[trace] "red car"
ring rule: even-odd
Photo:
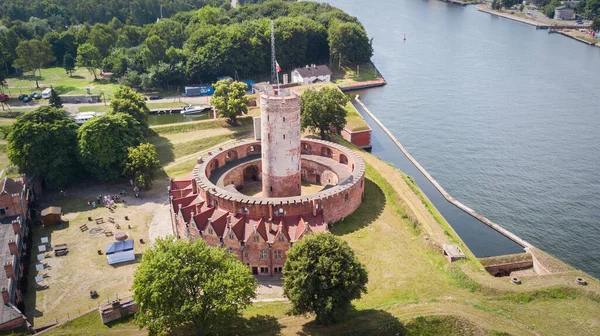
[[[3,93],[0,93],[0,102],[4,102],[8,101],[9,97],[9,96]]]

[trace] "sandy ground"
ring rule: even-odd
[[[111,185],[84,187],[76,189],[67,189],[64,194],[52,193],[45,195],[42,202],[42,207],[49,205],[62,206],[64,213],[63,224],[45,228],[35,224],[33,228],[33,245],[32,254],[37,257],[41,237],[48,237],[51,245],[42,263],[32,262],[29,271],[29,289],[25,297],[26,315],[37,326],[54,321],[60,321],[116,298],[129,296],[134,272],[144,251],[150,247],[157,237],[163,237],[172,234],[166,187],[167,180],[158,180],[152,190],[140,193],[140,198],[133,197],[130,187],[123,185]],[[108,244],[116,241],[114,235],[119,232],[125,232],[135,243],[136,260],[112,266],[108,265],[104,253]],[[93,208],[87,205],[87,199],[97,199],[99,195],[118,193],[121,189],[125,189],[129,194],[123,197],[126,203],[117,203],[112,211],[104,207]],[[51,249],[57,244],[67,244],[70,252],[64,256],[55,256]],[[36,289],[34,278],[37,274],[45,277],[40,283],[45,289]],[[91,299],[89,292],[96,289],[100,297]],[[44,265],[43,271],[36,271],[36,264]],[[103,218],[103,223],[97,224],[95,218]],[[109,217],[114,218],[114,223],[109,221]],[[104,233],[112,232],[113,236]],[[88,230],[80,229],[85,226]]]

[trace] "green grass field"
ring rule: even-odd
[[[52,86],[59,94],[86,94],[89,87],[91,94],[105,94],[108,102],[118,87],[119,84],[109,83],[107,79],[101,79],[94,81],[92,75],[84,68],[79,68],[74,72],[72,76],[67,75],[62,67],[55,67],[41,70],[41,77],[38,77],[40,88],[36,88],[33,76],[27,72],[23,75],[18,77],[10,77],[7,81],[11,97],[14,98],[20,93],[28,94],[34,91],[40,93],[44,89]],[[11,98],[11,103],[16,102]]]

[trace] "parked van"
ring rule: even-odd
[[[50,88],[45,89],[42,93],[42,98],[47,99],[49,99],[50,98],[52,89]]]

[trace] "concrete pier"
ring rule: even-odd
[[[506,237],[525,248],[529,248],[533,246],[526,241],[485,217],[479,214],[474,210],[468,207],[452,197],[449,193],[447,193],[439,183],[431,176],[391,133],[384,124],[379,121],[360,100],[357,94],[355,100],[364,110],[383,130],[392,140],[397,146],[416,167],[434,186],[443,196],[446,200],[467,213]]]

